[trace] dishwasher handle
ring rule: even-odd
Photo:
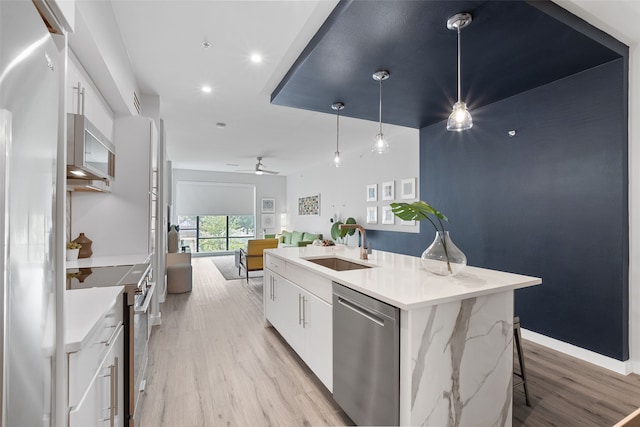
[[[384,319],[381,318],[374,313],[342,297],[337,298],[338,303],[347,308],[366,318],[380,326],[384,326]]]

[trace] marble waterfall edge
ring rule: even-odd
[[[411,357],[410,425],[437,426],[465,426],[472,425],[495,426],[511,426],[512,409],[513,329],[513,290],[492,295],[470,298],[459,301],[427,307],[409,312],[408,317],[409,349]]]

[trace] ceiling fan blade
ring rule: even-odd
[[[275,175],[280,173],[277,171],[273,171],[261,169],[262,172],[265,173],[269,174],[273,174]]]

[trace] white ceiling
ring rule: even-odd
[[[288,175],[314,163],[330,164],[336,144],[336,118],[329,105],[325,114],[272,105],[269,101],[271,93],[335,6],[337,0],[277,1],[188,1],[183,0],[145,1],[113,0],[112,6],[142,94],[158,95],[160,99],[160,114],[165,123],[168,157],[176,168],[235,172],[240,169],[253,169],[257,156],[263,156],[264,167]],[[340,126],[340,151],[347,155],[369,155],[369,148],[377,131],[377,123],[341,117]],[[385,125],[384,130],[392,141],[394,134],[407,133],[406,129]],[[249,58],[253,52],[261,53],[265,60],[260,64],[253,64]],[[202,85],[211,85],[213,92],[207,95],[201,91]],[[203,41],[211,42],[211,48],[205,49],[202,45]],[[372,80],[371,91],[378,92],[377,84]],[[215,127],[218,121],[228,125],[223,129]]]

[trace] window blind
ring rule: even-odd
[[[176,184],[176,215],[254,215],[255,211],[255,186],[248,184],[216,183],[210,182],[187,181],[178,181]]]

